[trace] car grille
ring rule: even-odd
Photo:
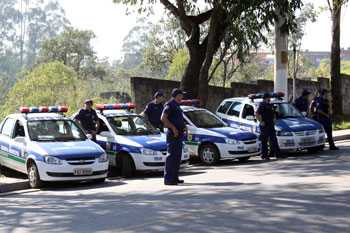
[[[312,130],[308,131],[302,131],[294,132],[296,136],[311,136],[316,134],[317,132],[317,130]]]
[[[95,157],[78,157],[76,158],[67,158],[66,160],[68,164],[73,165],[86,165],[91,164],[95,162]]]
[[[253,139],[246,139],[242,140],[244,144],[253,144],[257,142],[257,139],[255,138]]]
[[[302,146],[311,146],[315,144],[317,142],[315,141],[312,141],[308,142],[300,142],[299,145]]]
[[[96,171],[94,172],[90,175],[81,175],[77,176],[73,174],[75,173],[63,173],[51,172],[47,172],[48,177],[49,176],[56,177],[85,177],[99,175],[106,174],[108,170],[103,170],[99,171]]]

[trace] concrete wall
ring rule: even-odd
[[[179,87],[180,83],[181,82],[138,77],[131,77],[131,95],[132,103],[136,104],[136,112],[138,113],[142,112],[147,103],[153,100],[154,93],[158,91],[162,92],[166,95],[166,99],[171,99],[171,91],[175,88]],[[231,88],[225,88],[221,87],[209,86],[209,93],[207,107],[210,111],[214,112],[220,103],[226,98],[246,96],[252,93],[259,93],[272,92],[274,88],[274,84],[273,81],[263,80],[258,80],[257,82],[251,83],[241,83],[231,82]],[[317,82],[306,80],[296,80],[296,93],[298,97],[305,88],[313,92],[310,95],[310,101],[316,95],[318,90],[322,88],[330,89],[329,80],[325,78],[318,78]],[[342,75],[343,84],[342,85],[344,113],[350,115],[350,75]],[[288,92],[289,90],[288,100],[292,100],[292,78],[288,82]]]

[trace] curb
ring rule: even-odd
[[[27,180],[23,181],[22,181],[11,183],[0,183],[0,193],[10,192],[19,190],[28,189],[30,188],[29,184]]]
[[[345,140],[350,139],[350,134],[344,134],[346,135],[333,136],[333,140],[336,141]],[[328,138],[327,141],[328,143]]]

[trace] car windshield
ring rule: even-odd
[[[108,117],[108,121],[116,134],[121,135],[144,135],[159,134],[159,131],[154,127],[145,119],[143,117],[137,116],[116,116],[112,117]]]
[[[34,121],[28,121],[27,124],[30,137],[32,141],[69,141],[86,140],[87,138],[81,130],[73,121],[69,120],[36,120]]]
[[[293,105],[289,103],[273,103],[273,108],[275,112],[276,116],[277,119],[294,118],[296,118],[303,117],[297,108]]]
[[[204,110],[195,110],[197,111],[192,111],[184,112],[184,113],[195,126],[199,128],[210,128],[223,127],[227,126],[225,123],[216,116],[215,115]]]

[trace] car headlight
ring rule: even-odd
[[[293,136],[293,133],[289,131],[277,131],[277,136]]]
[[[319,133],[324,133],[325,131],[323,127],[319,129]]]
[[[44,155],[45,162],[48,164],[61,165],[62,163],[62,161],[61,160],[57,158],[52,156],[46,155],[45,157]]]
[[[187,146],[185,145],[183,149],[183,152],[186,153],[189,151]]]
[[[241,143],[239,142],[241,141],[230,138],[225,138],[226,143],[228,144],[237,145]]]
[[[99,156],[98,160],[100,163],[108,161],[108,157],[106,153],[102,153],[100,157]]]
[[[157,155],[156,151],[155,151],[151,149],[146,148],[142,148],[140,149],[142,154],[147,155]]]

